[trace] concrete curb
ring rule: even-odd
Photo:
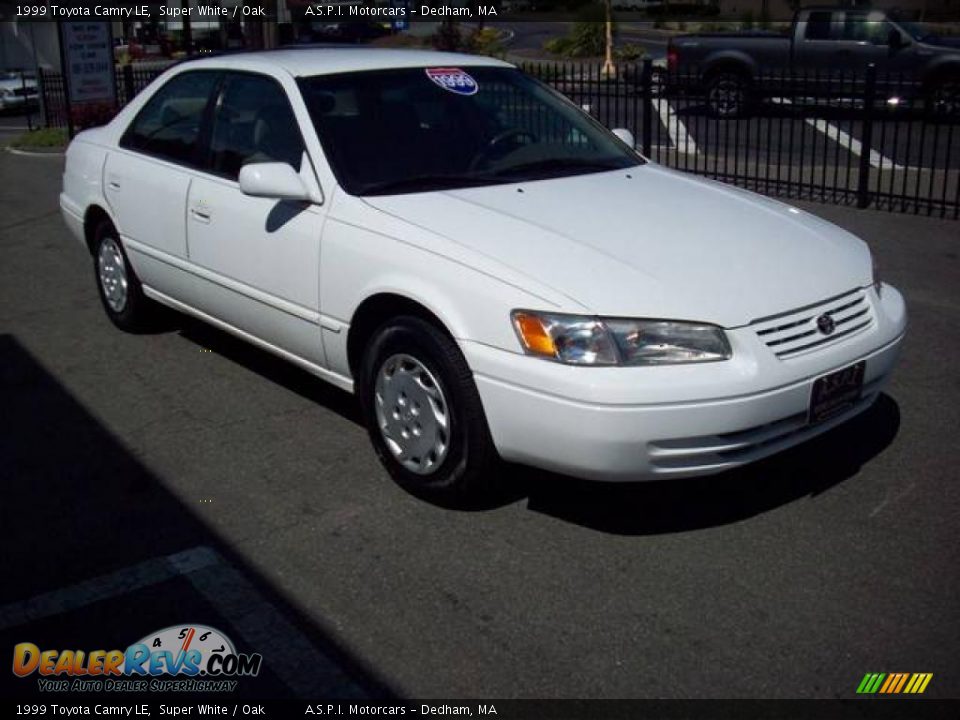
[[[65,157],[65,151],[51,151],[47,152],[39,151],[32,151],[22,150],[8,146],[4,148],[8,153],[21,156],[30,157]]]

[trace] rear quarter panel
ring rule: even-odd
[[[97,131],[88,131],[79,134],[67,148],[65,166],[62,182],[61,207],[66,221],[71,230],[81,242],[85,243],[82,227],[84,217],[91,206],[99,206],[109,213],[109,209],[103,194],[103,170],[107,155],[107,148],[100,144]]]

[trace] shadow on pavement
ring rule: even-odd
[[[854,476],[862,466],[891,444],[899,429],[900,415],[896,401],[883,393],[872,407],[858,416],[822,435],[779,454],[742,468],[706,477],[632,483],[602,483],[579,481],[547,473],[537,473],[528,479],[529,509],[596,530],[620,535],[648,535],[689,531],[737,522],[808,496],[816,496]]]
[[[326,408],[359,425],[363,424],[359,406],[352,395],[322,380],[283,359],[201,321],[187,316],[176,316],[176,327],[182,337],[231,361],[301,396]]]
[[[528,499],[528,509],[604,532],[629,535],[645,535],[687,531],[732,523],[824,491],[855,475],[861,467],[891,444],[899,429],[900,415],[896,402],[889,395],[881,395],[870,409],[835,429],[785,452],[746,467],[707,477],[631,483],[604,483],[584,481],[525,466],[507,464],[502,471],[507,474],[504,494],[483,504],[456,509],[481,512]],[[362,426],[362,420],[355,398],[283,360],[200,321],[183,318],[180,335],[216,353]]]
[[[3,400],[3,430],[0,434],[0,520],[4,581],[0,586],[0,652],[10,653],[17,642],[31,642],[44,649],[122,649],[163,628],[183,624],[205,624],[221,630],[233,639],[239,652],[263,653],[263,669],[257,678],[242,678],[233,697],[275,698],[296,696],[290,677],[304,683],[322,672],[330,694],[359,697],[386,697],[392,694],[371,668],[347,653],[279,593],[201,519],[176,497],[73,397],[11,335],[0,335],[0,396]],[[269,623],[309,657],[324,660],[325,668],[303,667],[300,675],[288,672],[296,649],[276,650],[252,645],[257,622]],[[22,697],[38,692],[37,675],[18,679],[11,672],[0,673],[0,695]],[[182,566],[184,556],[193,559],[193,569]]]

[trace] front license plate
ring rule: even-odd
[[[865,366],[865,361],[860,362],[819,378],[813,383],[808,414],[808,420],[811,424],[821,422],[852,407],[861,395]]]

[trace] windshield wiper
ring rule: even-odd
[[[422,192],[456,188],[462,188],[504,183],[502,178],[489,175],[442,175],[423,175],[372,183],[360,188],[357,194],[362,195],[378,195],[408,192]]]
[[[624,166],[614,161],[605,161],[580,158],[550,158],[520,164],[501,169],[494,174],[500,177],[514,176],[540,172],[569,171],[597,172],[624,169]],[[526,178],[535,180],[535,176]]]

